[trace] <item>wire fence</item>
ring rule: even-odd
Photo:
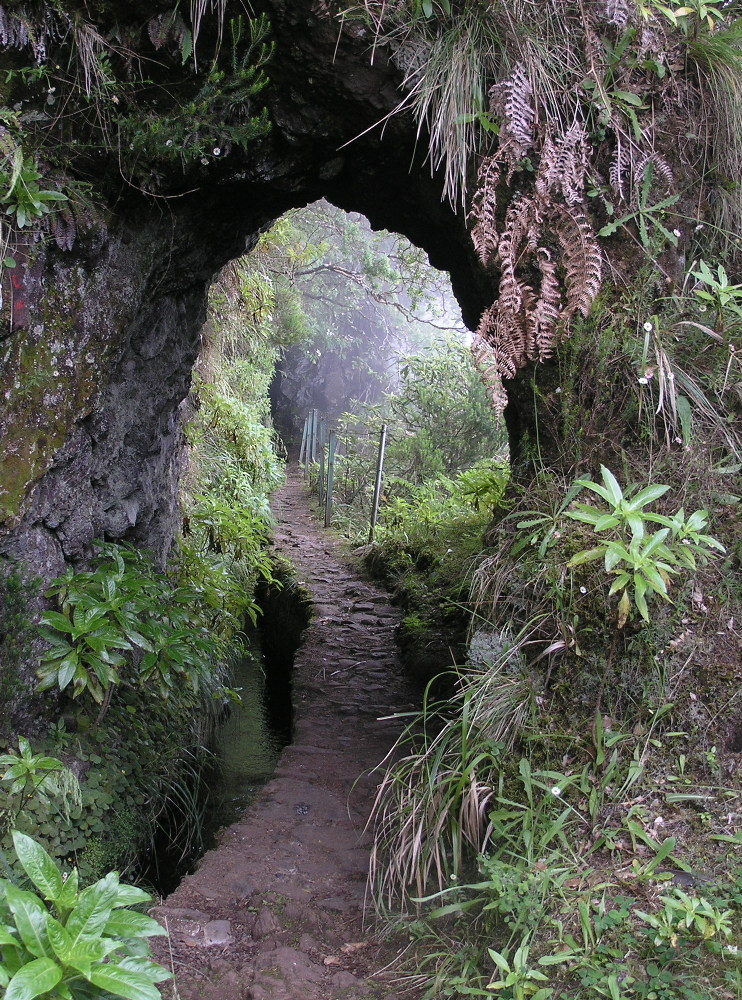
[[[324,511],[324,526],[329,527],[332,521],[335,481],[336,461],[342,450],[347,451],[335,428],[330,427],[326,418],[318,409],[310,409],[305,418],[299,457],[299,463],[311,491],[317,494],[320,506]],[[369,521],[369,543],[374,540],[382,489],[387,432],[387,424],[382,424],[379,436],[373,497]]]

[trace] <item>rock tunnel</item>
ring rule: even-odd
[[[442,182],[426,162],[427,143],[409,114],[391,114],[400,100],[402,75],[383,48],[374,50],[372,32],[358,21],[342,23],[318,0],[273,0],[260,8],[269,17],[274,45],[267,86],[258,97],[270,116],[271,128],[245,151],[235,148],[222,157],[217,150],[185,171],[179,162],[162,177],[155,195],[144,193],[125,175],[115,150],[101,148],[88,155],[84,167],[103,206],[85,232],[78,231],[70,247],[50,239],[13,248],[18,262],[10,277],[5,272],[0,417],[0,553],[23,561],[44,580],[87,557],[93,539],[131,540],[165,557],[176,527],[178,479],[183,450],[181,415],[199,345],[209,284],[226,262],[248,251],[264,228],[287,210],[324,197],[343,209],[364,213],[375,227],[398,231],[427,252],[433,266],[449,271],[467,323],[474,326],[492,291],[471,246],[464,215],[442,199]],[[141,29],[163,5],[113,4],[101,14]],[[214,44],[215,18],[204,19],[201,45]],[[161,73],[177,76],[177,63]]]

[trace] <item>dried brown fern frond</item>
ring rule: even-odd
[[[618,132],[616,139],[616,145],[611,158],[608,175],[610,186],[613,194],[620,203],[627,203],[633,175],[633,162],[631,144],[625,141],[623,136]]]
[[[494,410],[502,415],[507,403],[507,397],[503,387],[500,371],[495,353],[489,341],[479,334],[476,334],[471,349],[474,362],[482,380],[490,396]],[[491,319],[486,315],[497,308],[495,304],[485,311],[480,322],[480,328],[489,328]]]
[[[541,200],[546,204],[555,199],[561,199],[569,205],[573,205],[582,202],[589,168],[588,159],[588,143],[586,131],[581,123],[575,122],[565,133],[558,133],[554,127],[547,129],[540,153],[539,165],[534,186]]]
[[[26,20],[17,13],[8,10],[7,6],[3,5],[0,9],[0,46],[9,48],[22,49],[28,45],[30,39],[29,26]]]
[[[161,13],[150,19],[147,25],[148,36],[155,50],[159,51],[167,45],[175,45],[180,52],[188,30],[184,21],[175,8],[173,11]]]
[[[490,105],[490,114],[500,120],[499,145],[497,155],[502,165],[507,168],[507,182],[510,183],[513,174],[525,156],[533,149],[535,140],[536,113],[533,97],[533,90],[527,70],[522,62],[518,62],[509,77],[493,86],[489,91]]]
[[[636,19],[637,9],[636,4],[629,0],[606,0],[604,9],[606,22],[625,30]]]
[[[548,212],[549,220],[562,252],[562,263],[564,271],[567,303],[563,315],[566,321],[577,311],[586,317],[600,288],[602,275],[602,254],[595,233],[583,212],[555,203]]]
[[[542,247],[537,253],[539,270],[541,275],[540,293],[534,312],[535,341],[536,349],[535,357],[542,361],[548,359],[553,352],[556,331],[562,317],[562,304],[561,287],[557,272],[557,268],[548,250]]]
[[[494,261],[499,242],[496,213],[497,205],[497,189],[501,176],[501,172],[497,156],[490,156],[483,159],[478,172],[477,190],[472,202],[472,207],[469,218],[474,223],[471,230],[471,237],[476,251],[484,267],[489,269]]]

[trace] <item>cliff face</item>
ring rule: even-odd
[[[51,239],[16,247],[17,267],[3,275],[5,298],[0,344],[0,553],[23,560],[34,574],[48,580],[70,562],[84,562],[94,538],[135,540],[165,557],[177,524],[177,477],[183,460],[181,409],[198,349],[206,294],[213,275],[230,259],[248,250],[262,229],[287,209],[324,196],[342,208],[364,212],[375,226],[400,231],[427,250],[435,266],[448,269],[470,321],[481,311],[483,284],[474,264],[464,223],[440,199],[440,188],[416,151],[415,125],[406,117],[394,116],[383,131],[376,125],[399,102],[399,74],[382,51],[371,61],[371,37],[360,23],[343,26],[310,0],[277,0],[265,5],[277,49],[267,68],[271,81],[257,100],[268,108],[273,127],[247,148],[184,169],[177,159],[167,173],[160,167],[160,195],[147,197],[122,180],[112,151],[101,149],[97,165],[84,164],[103,209],[67,250]],[[105,17],[124,19],[137,13],[131,5],[108,4]],[[0,52],[0,60],[18,61],[17,53]],[[173,80],[183,71],[173,62]]]

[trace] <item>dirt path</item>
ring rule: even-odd
[[[338,557],[337,544],[310,514],[302,480],[294,474],[276,498],[276,547],[295,563],[314,600],[314,617],[296,657],[293,688],[296,717],[294,743],[284,751],[275,775],[240,821],[224,832],[218,847],[203,858],[197,873],[187,877],[163,905],[152,911],[171,931],[171,955],[160,949],[161,961],[174,964],[180,1000],[339,1000],[394,996],[392,986],[371,977],[394,956],[392,947],[374,940],[361,925],[369,847],[363,829],[379,777],[368,773],[384,757],[402,726],[378,718],[409,707],[411,696],[402,679],[392,631],[400,618],[382,591],[356,577]]]

